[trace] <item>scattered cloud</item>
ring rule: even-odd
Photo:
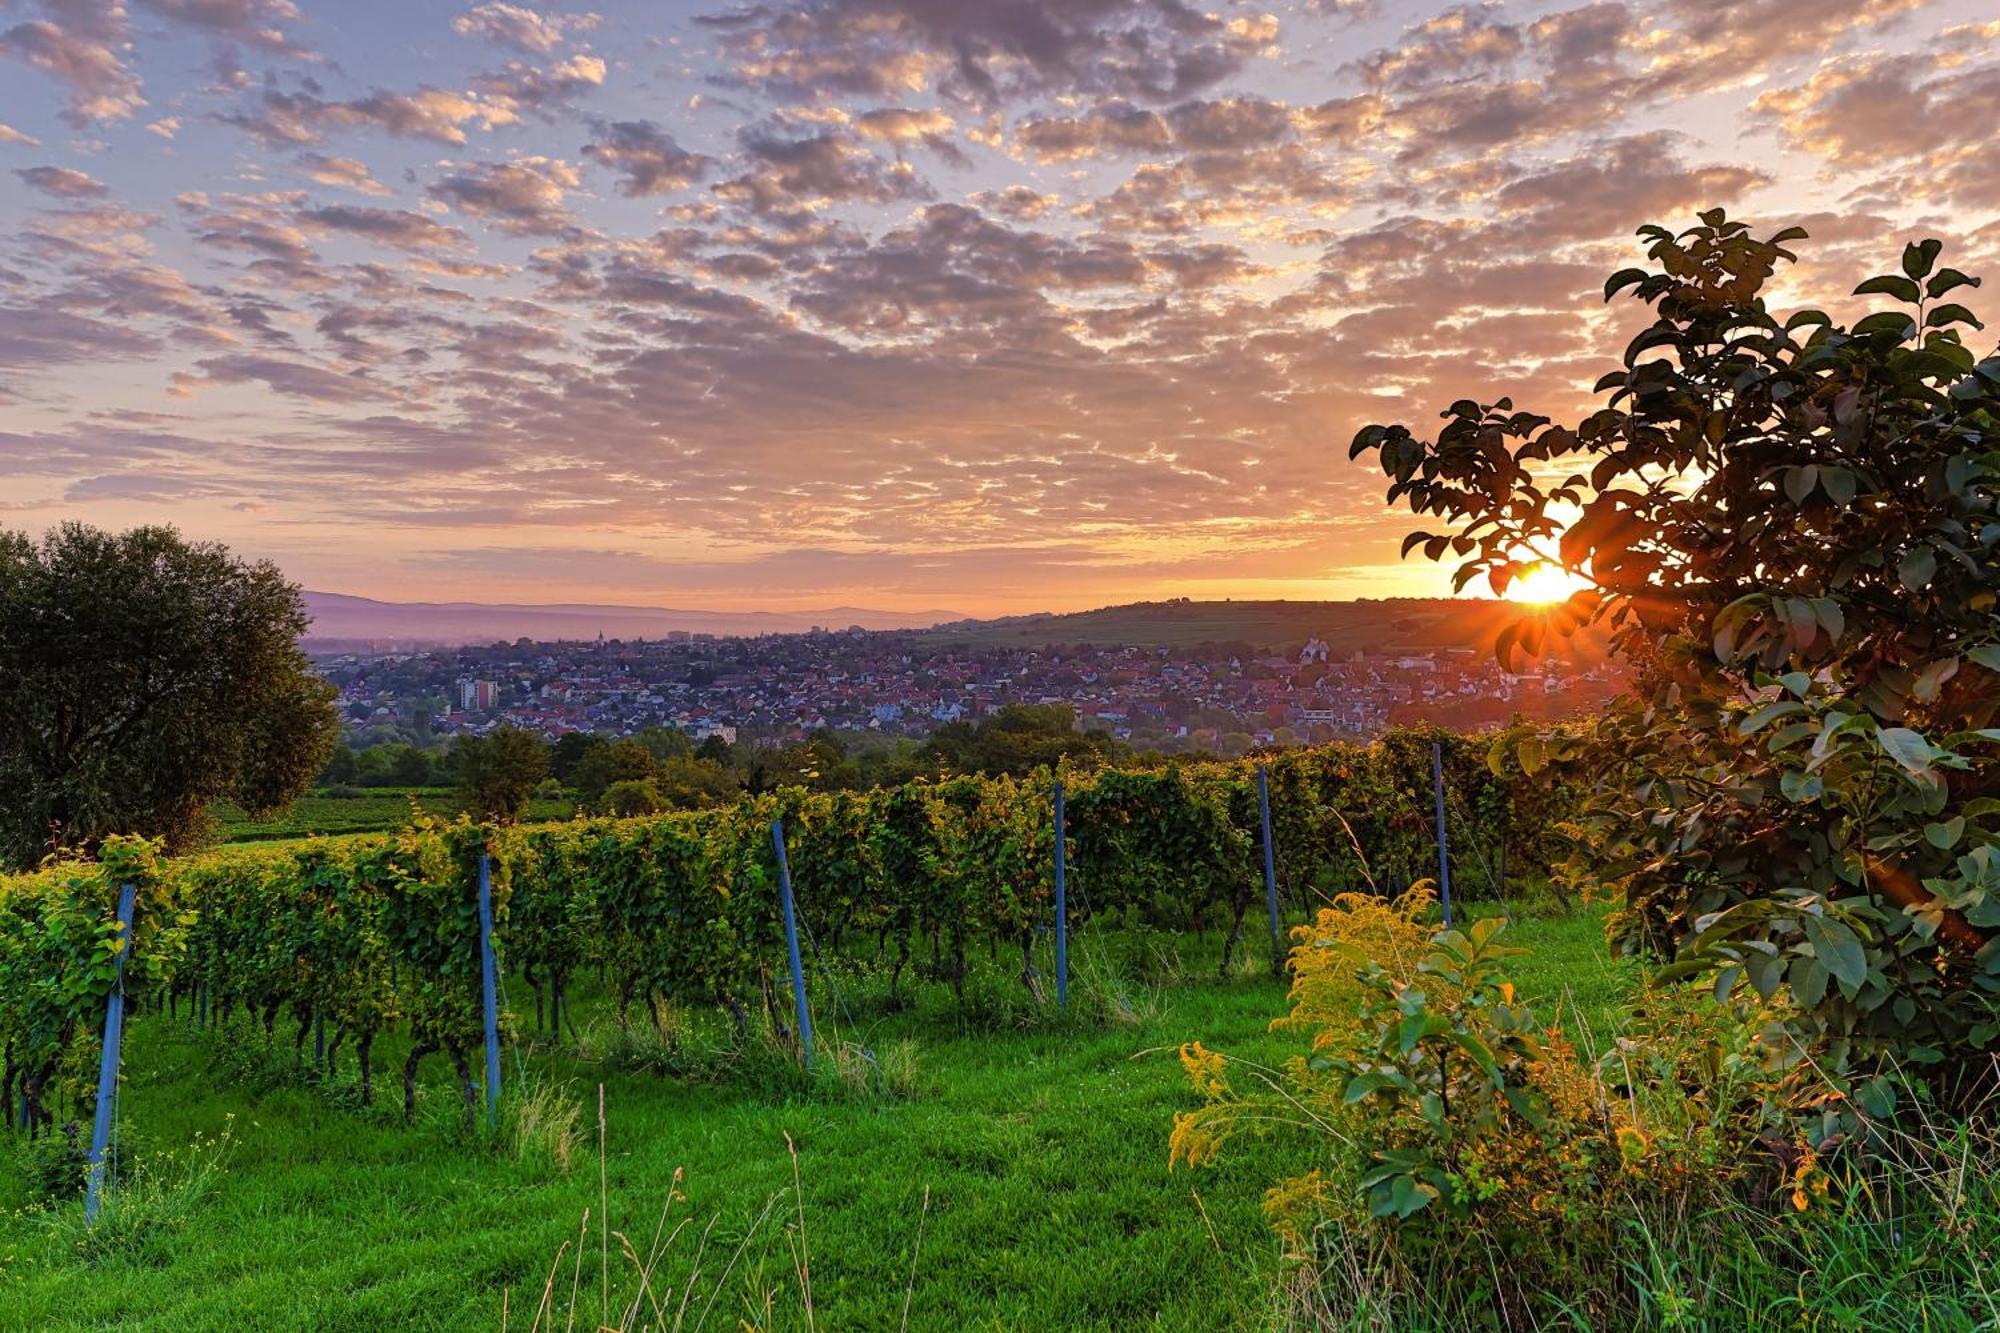
[[[618,192],[631,198],[672,193],[687,188],[703,177],[714,163],[712,158],[680,148],[673,136],[651,120],[596,122],[592,141],[581,148],[582,156],[619,174]]]
[[[544,12],[508,3],[488,3],[476,6],[453,20],[453,30],[460,34],[534,55],[547,55],[557,50],[576,35],[590,32],[602,22],[601,17],[593,13],[568,13]]]
[[[1638,311],[1600,300],[1603,274],[1634,259],[1633,228],[1711,207],[1812,232],[1799,286],[1844,292],[1917,234],[1939,234],[1967,272],[2000,271],[2000,185],[1985,141],[2000,112],[2000,27],[1974,0],[1570,0],[1536,7],[1437,0],[998,0],[712,0],[699,11],[470,0],[382,15],[294,0],[0,0],[0,48],[18,207],[0,229],[0,476],[33,480],[9,520],[47,523],[76,507],[140,506],[299,564],[353,549],[468,592],[497,576],[552,596],[642,567],[719,598],[762,602],[775,587],[865,586],[958,605],[1100,600],[1114,590],[1434,587],[1395,566],[1397,533],[1374,477],[1340,464],[1340,445],[1366,420],[1423,421],[1452,398],[1508,395],[1552,413],[1574,413]]]
[[[32,188],[44,194],[63,199],[89,199],[106,197],[110,193],[105,185],[83,171],[47,165],[15,169],[13,174]]]

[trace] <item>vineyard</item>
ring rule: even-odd
[[[1019,951],[1021,985],[1042,992],[1035,942],[1051,924],[1055,902],[1053,804],[1057,779],[1066,786],[1067,928],[1223,933],[1223,966],[1262,894],[1257,764],[1241,762],[1011,778],[961,777],[861,793],[786,791],[707,811],[518,827],[428,823],[395,833],[162,860],[141,840],[112,839],[97,863],[70,863],[0,883],[0,1030],[7,1054],[0,1089],[31,1131],[54,1125],[59,1103],[88,1108],[106,998],[117,989],[136,1010],[188,1012],[207,1025],[248,1014],[269,1039],[282,1020],[329,1065],[351,1051],[364,1103],[376,1097],[375,1041],[390,1029],[408,1035],[401,1081],[406,1114],[425,1059],[447,1058],[471,1108],[473,1052],[483,1040],[480,863],[490,871],[491,938],[501,971],[526,983],[537,1028],[575,1026],[571,980],[589,968],[622,1021],[662,1004],[717,1007],[742,1031],[760,1010],[781,1038],[795,1041],[781,1003],[784,945],[771,824],[783,821],[801,931],[816,962],[863,958],[887,971],[892,996],[923,979],[962,995],[969,950]],[[1432,745],[1441,747],[1447,822],[1462,895],[1494,895],[1506,877],[1544,874],[1560,791],[1520,769],[1514,739],[1398,731],[1369,747],[1337,745],[1284,753],[1266,761],[1276,881],[1290,914],[1334,889],[1400,886],[1436,871]],[[121,955],[116,906],[123,886],[137,888],[130,948]],[[503,1035],[519,1030],[526,1013],[501,1013]]]

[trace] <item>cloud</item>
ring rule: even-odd
[[[260,384],[277,394],[324,403],[347,403],[381,396],[381,392],[359,374],[334,371],[302,361],[277,357],[246,355],[230,355],[199,360],[195,365],[200,374],[177,372],[171,377],[174,394],[187,397],[199,389],[221,385]]]
[[[39,141],[7,124],[0,122],[0,144],[16,144],[26,146],[39,146]]]
[[[500,230],[519,235],[554,235],[575,226],[575,219],[564,205],[567,193],[581,187],[575,166],[555,158],[530,157],[504,163],[464,163],[459,165],[428,187],[428,196],[451,205],[458,212],[481,219]]]
[[[515,115],[527,110],[547,117],[603,83],[607,69],[606,61],[596,56],[578,53],[545,68],[513,60],[500,72],[476,75],[470,81],[472,88],[483,97],[490,108],[503,108]]]
[[[289,93],[267,87],[244,107],[216,115],[217,122],[238,127],[270,147],[296,147],[318,144],[330,130],[370,127],[391,136],[424,139],[456,146],[467,142],[466,127],[473,124],[488,128],[516,123],[519,117],[513,100],[482,100],[478,95],[425,86],[409,93],[377,90],[356,99],[329,101],[309,92]]]
[[[1150,101],[1181,99],[1237,73],[1278,35],[1276,21],[1263,16],[1225,19],[1170,0],[1016,0],[1003,4],[962,5],[950,0],[823,0],[804,5],[748,9],[708,16],[726,54],[735,59],[734,82],[797,96],[852,93],[883,97],[930,89],[957,100],[988,103],[1045,92],[1091,92]]]
[[[1764,92],[1752,104],[1751,113],[1777,128],[1790,148],[1816,156],[1841,173],[1900,168],[1901,188],[1924,197],[1988,208],[2000,205],[2000,180],[1990,168],[1991,129],[2000,115],[2000,59],[1969,57],[1961,36],[1973,35],[2000,42],[2000,23],[1951,30],[1933,49],[1895,54],[1860,55],[1824,64],[1802,83]],[[1989,54],[1994,46],[1981,42],[1970,49]]]
[[[23,62],[65,83],[70,97],[63,117],[76,128],[130,118],[145,102],[138,77],[132,73],[123,56],[128,34],[127,15],[119,0],[44,0],[42,10],[48,17],[26,20],[0,31],[0,54]]]
[[[887,163],[840,133],[830,131],[799,138],[761,130],[748,130],[741,137],[741,148],[750,168],[741,175],[713,187],[717,195],[762,214],[815,209],[838,203],[877,202],[925,197],[929,188],[906,162]]]
[[[703,178],[715,160],[703,154],[683,150],[669,133],[650,120],[593,122],[593,139],[580,150],[584,157],[620,175],[617,192],[628,197],[641,197],[671,193],[684,189]]]
[[[489,3],[476,6],[453,20],[453,29],[460,34],[531,54],[546,55],[558,49],[574,35],[594,30],[602,21],[599,15],[592,13],[545,13],[508,3]]]
[[[293,159],[294,166],[307,179],[319,184],[352,190],[358,193],[379,197],[389,195],[391,191],[374,179],[365,163],[353,158],[328,156],[317,152],[303,152]]]
[[[302,49],[294,46],[284,31],[284,25],[298,21],[301,14],[292,0],[136,0],[143,10],[201,31],[217,41],[238,44],[268,52],[296,57],[307,55]]]
[[[474,553],[542,595],[531,548],[580,581],[634,553],[722,595],[759,599],[772,582],[962,590],[971,608],[1071,588],[1079,601],[1165,579],[1250,594],[1258,578],[1389,578],[1400,525],[1382,514],[1379,479],[1326,455],[1362,421],[1411,420],[1467,394],[1573,413],[1641,311],[1599,299],[1604,273],[1638,258],[1631,228],[1722,203],[1761,226],[1807,225],[1799,291],[1848,290],[1913,234],[1941,234],[1970,273],[2000,262],[1999,177],[1985,168],[2000,27],[1903,0],[1568,0],[1533,6],[1418,0],[1353,21],[1322,4],[1143,0],[796,0],[692,17],[672,6],[594,17],[516,0],[308,22],[275,0],[124,0],[0,0],[5,87],[28,92],[15,123],[79,125],[71,141],[19,157],[17,220],[0,230],[0,389],[14,433],[0,437],[0,473],[49,508],[128,502],[303,563],[437,554],[428,572],[477,574],[452,552]],[[33,73],[17,33],[38,23],[98,61]],[[359,55],[391,42],[423,63],[390,88]]]
[[[1017,138],[1025,150],[1042,162],[1062,162],[1083,159],[1105,151],[1143,151],[1164,149],[1172,143],[1173,133],[1166,119],[1155,111],[1112,102],[1081,116],[1065,116],[1029,120],[1019,127]]]
[[[110,193],[105,185],[83,171],[53,166],[14,169],[14,174],[29,186],[45,194],[62,199],[80,199],[103,198]]]
[[[465,233],[412,211],[353,205],[323,205],[299,210],[295,216],[300,224],[314,229],[352,234],[393,248],[414,250],[452,248],[466,243]]]

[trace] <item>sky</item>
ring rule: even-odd
[[[1177,0],[825,0],[804,4],[229,0],[0,0],[0,527],[163,522],[278,564],[308,587],[398,600],[579,601],[731,609],[854,606],[996,615],[1174,596],[1332,598],[1445,593],[1446,572],[1397,553],[1409,520],[1383,509],[1381,479],[1346,454],[1358,426],[1398,420],[1426,430],[1451,400],[1502,396],[1560,418],[1577,413],[1645,312],[1601,299],[1604,276],[1643,257],[1634,229],[1719,205],[1767,230],[1797,222],[1811,233],[1777,301],[1831,308],[1917,236],[1939,236],[1956,267],[2000,274],[2000,4],[1989,0],[1615,0],[1580,4]]]

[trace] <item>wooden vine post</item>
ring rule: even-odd
[[[1059,1007],[1066,1008],[1068,970],[1067,959],[1066,842],[1065,794],[1063,784],[1059,778],[1055,783],[1053,816],[1056,965],[1056,987]]]
[[[813,1042],[796,920],[795,906],[781,817],[771,823],[771,835],[778,865],[783,922],[785,930],[803,1069],[810,1070]]]
[[[1269,928],[1273,976],[1282,978],[1284,974],[1284,956],[1275,871],[1274,840],[1266,768],[1261,764],[1257,771],[1257,785],[1261,828],[1262,864]]]
[[[1444,926],[1449,929],[1453,923],[1444,779],[1443,775],[1441,742],[1433,742],[1433,765],[1440,894]]]
[[[95,1224],[101,1205],[105,1174],[105,1160],[114,1116],[121,1052],[124,1005],[124,975],[132,944],[137,885],[128,882],[121,887],[117,916],[119,939],[112,990],[108,996],[92,1139],[89,1157],[85,1214],[87,1223]]]
[[[489,1129],[497,1128],[499,1103],[501,1094],[501,1065],[498,1029],[497,962],[493,941],[493,916],[490,854],[482,851],[478,866],[478,906],[481,937],[481,964],[486,1074],[487,1117]]]

